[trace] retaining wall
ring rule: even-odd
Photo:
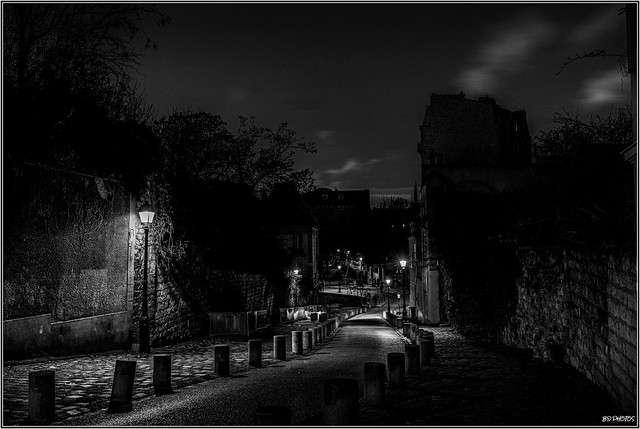
[[[605,251],[539,250],[522,249],[516,254],[522,265],[522,273],[516,280],[517,302],[514,314],[502,324],[498,332],[500,343],[533,350],[534,357],[569,364],[576,368],[591,380],[605,388],[620,404],[631,411],[635,409],[637,398],[636,386],[637,368],[637,284],[635,251]]]

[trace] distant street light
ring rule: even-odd
[[[337,266],[339,277],[338,275],[339,291],[337,292],[341,293],[341,277],[342,279],[341,270],[341,265],[339,265]]]
[[[142,300],[141,317],[139,321],[139,339],[140,345],[138,350],[142,353],[150,353],[150,332],[148,316],[148,237],[149,229],[152,223],[155,214],[151,206],[147,202],[140,207],[139,212],[140,219],[144,229],[145,234],[143,275]]]
[[[397,295],[398,301],[397,300],[398,304],[398,313],[400,312],[400,308],[399,310],[400,304],[400,300],[401,294],[398,293]]]
[[[390,284],[391,280],[390,279],[386,279],[385,282],[387,283],[388,289],[387,299],[388,303],[388,313],[390,313]]]
[[[298,279],[299,281],[299,269],[294,269],[293,271],[294,277],[295,297],[295,302],[294,304],[297,308],[298,303],[299,291]]]
[[[399,262],[403,271],[403,279],[402,290],[403,300],[402,319],[405,320],[406,318],[406,294],[405,290],[406,280],[406,267],[407,261],[405,260],[400,260]]]

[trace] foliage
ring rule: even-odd
[[[143,43],[148,47],[155,47],[142,26],[143,18],[153,15],[163,24],[168,21],[150,4],[46,4],[3,4],[5,121],[4,134],[5,157],[17,160],[27,160],[103,176],[116,176],[139,186],[140,178],[148,172],[153,155],[154,139],[145,123],[151,113],[143,101],[143,95],[133,83],[131,76],[136,70],[140,56],[136,45]],[[150,154],[140,159],[131,156],[132,152]]]
[[[306,191],[314,185],[310,170],[294,170],[294,156],[296,152],[315,153],[315,146],[313,142],[307,142],[288,127],[286,122],[280,123],[277,130],[256,126],[254,118],[240,118],[241,125],[236,136],[231,134],[220,116],[205,112],[177,112],[167,117],[163,117],[155,123],[155,129],[162,142],[163,169],[174,178],[181,178],[191,183],[210,184],[216,182],[227,182],[245,185],[255,194],[265,196],[279,183],[294,181],[299,191]]]
[[[571,158],[576,156],[577,152],[586,145],[603,144],[610,145],[615,144],[629,146],[632,142],[632,130],[633,125],[631,108],[629,107],[613,109],[607,117],[593,116],[587,122],[580,120],[578,112],[574,115],[568,112],[555,114],[553,120],[558,127],[548,131],[543,131],[534,138],[533,150],[536,162],[568,162]]]

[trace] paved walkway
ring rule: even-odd
[[[512,351],[481,347],[466,340],[451,328],[429,328],[434,333],[436,353],[429,366],[422,366],[420,375],[407,375],[407,387],[388,390],[385,406],[371,407],[363,404],[361,408],[361,426],[444,426],[459,425],[600,426],[604,416],[625,416],[601,390],[573,369],[537,362]],[[27,412],[27,380],[29,372],[44,369],[56,369],[56,424],[65,424],[63,419],[107,407],[116,359],[135,359],[137,363],[134,397],[138,399],[154,395],[151,379],[152,357],[120,352],[4,367],[4,425],[25,424]],[[152,349],[153,354],[173,354],[172,384],[176,390],[215,378],[213,367],[213,345],[221,343],[230,343],[232,374],[248,370],[246,342],[205,339],[172,346]],[[272,364],[272,341],[263,341],[264,365]],[[284,327],[289,331],[307,328],[311,323],[306,321]],[[322,421],[305,421],[311,425],[322,425]],[[291,350],[289,334],[287,352]]]

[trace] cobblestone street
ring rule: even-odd
[[[386,405],[377,407],[361,406],[360,423],[365,426],[511,425],[554,426],[562,425],[579,426],[602,425],[604,416],[624,416],[604,392],[573,369],[535,361],[518,352],[481,346],[471,343],[448,327],[429,327],[435,338],[435,355],[429,366],[422,366],[420,375],[407,375],[405,388],[387,389]],[[116,359],[137,360],[134,402],[154,395],[152,383],[152,357],[122,352],[12,365],[3,367],[4,383],[4,425],[26,425],[28,398],[28,372],[53,368],[56,373],[56,425],[65,424],[65,419],[107,407]],[[214,374],[213,346],[217,344],[230,344],[232,376],[256,370],[248,366],[247,342],[228,338],[211,338],[152,349],[152,354],[171,354],[173,358],[172,386],[178,391],[218,377]],[[307,329],[313,324],[307,320],[278,327],[276,334],[289,334],[293,330]],[[276,362],[272,359],[273,343],[269,339],[263,339],[263,362],[265,366]],[[315,420],[302,423],[310,425],[322,425],[319,415]],[[288,335],[287,353],[291,359],[291,339]],[[380,307],[370,313],[381,313]]]
[[[30,372],[44,370],[55,370],[56,408],[56,424],[63,424],[66,418],[106,408],[110,398],[116,360],[133,360],[137,362],[133,395],[134,401],[154,395],[152,380],[153,354],[172,354],[172,384],[175,389],[185,388],[217,377],[214,372],[214,346],[218,344],[230,344],[230,367],[232,375],[253,369],[248,364],[248,343],[237,338],[216,337],[195,340],[163,347],[152,348],[150,355],[140,355],[122,351],[29,363],[18,363],[3,366],[3,425],[25,425],[28,413],[28,378]],[[305,330],[316,324],[309,321],[300,321],[294,323],[277,327],[275,334],[289,334],[287,340],[287,358],[292,358],[290,331],[295,330]],[[272,337],[263,338],[263,365],[270,365],[277,362],[273,357],[273,346]]]
[[[422,366],[419,375],[407,375],[405,389],[389,389],[386,405],[382,407],[363,407],[361,411],[361,424],[366,425],[410,425],[414,426],[463,425],[554,426],[563,425],[580,426],[601,425],[605,416],[624,416],[623,412],[614,405],[604,392],[570,367],[559,367],[533,360],[513,350],[486,348],[473,344],[447,327],[440,328],[428,327],[429,331],[434,332],[435,346],[435,355],[429,366]]]

